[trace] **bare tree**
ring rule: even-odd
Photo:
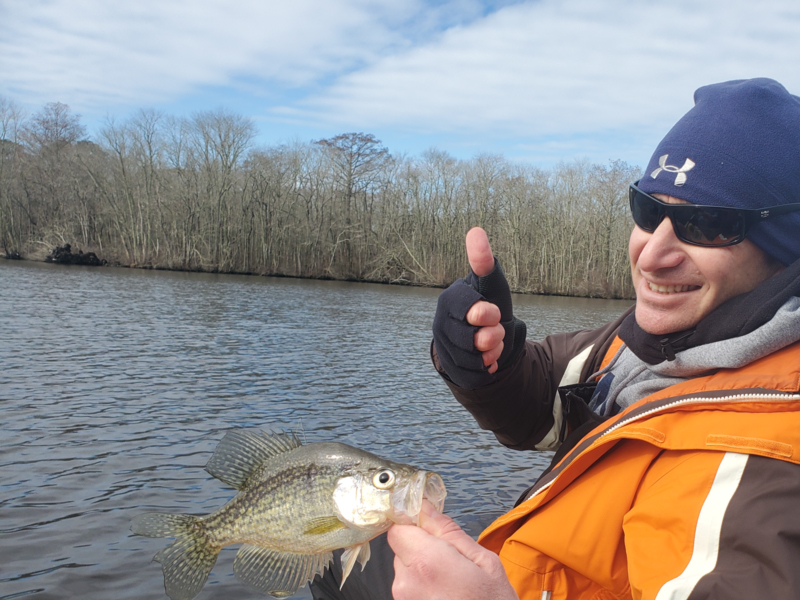
[[[35,220],[31,214],[24,210],[24,206],[19,199],[19,161],[23,149],[20,143],[20,130],[23,118],[23,113],[20,107],[4,97],[0,96],[0,244],[7,255],[19,251],[23,238],[30,234],[30,226],[35,226]],[[20,223],[15,206],[23,209],[25,218]]]
[[[326,150],[326,154],[330,161],[336,187],[336,194],[344,210],[343,225],[335,232],[336,240],[335,250],[341,245],[346,260],[345,265],[349,276],[360,277],[364,269],[363,253],[358,253],[353,243],[358,237],[362,245],[370,242],[372,230],[370,217],[374,194],[382,173],[391,160],[389,152],[372,134],[356,133],[345,133],[329,139],[318,140],[317,144]]]
[[[76,144],[87,135],[79,116],[72,113],[67,105],[60,103],[50,103],[23,123],[19,134],[25,150],[21,166],[20,181],[23,191],[24,210],[36,221],[38,234],[45,238],[51,238],[62,241],[72,235],[71,227],[75,224],[69,221],[69,205],[75,201],[81,169],[76,159]]]
[[[213,268],[225,270],[227,260],[222,256],[226,250],[228,228],[230,224],[228,219],[226,202],[235,186],[237,175],[236,170],[255,136],[255,126],[250,119],[221,109],[199,113],[194,116],[192,123],[195,149],[201,161],[207,197],[213,208]]]

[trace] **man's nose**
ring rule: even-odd
[[[670,218],[665,216],[647,241],[639,257],[638,266],[645,271],[650,271],[677,266],[683,259],[683,244],[676,236]]]

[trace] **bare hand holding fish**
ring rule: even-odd
[[[388,542],[395,554],[394,561],[395,576],[392,588],[392,597],[398,600],[520,600],[509,581],[504,568],[497,554],[481,546],[466,533],[449,517],[436,511],[435,507],[425,501],[420,516],[420,527],[403,526],[392,528],[388,535]]]
[[[256,430],[236,430],[226,433],[205,469],[214,476],[239,490],[238,494],[220,509],[205,517],[171,514],[150,513],[139,515],[132,520],[132,532],[149,537],[175,537],[176,541],[155,555],[155,559],[163,565],[166,592],[172,600],[188,600],[197,595],[204,585],[221,549],[230,544],[243,543],[235,558],[234,569],[237,578],[276,598],[289,596],[329,565],[334,549],[345,548],[342,558],[343,584],[357,560],[364,566],[370,558],[369,541],[395,524],[418,524],[423,498],[428,499],[441,513],[446,493],[444,483],[438,474],[388,460],[344,444],[331,442],[303,445],[294,434],[269,434]]]

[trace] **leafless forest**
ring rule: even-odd
[[[546,169],[515,163],[492,154],[461,161],[440,150],[429,150],[420,157],[395,156],[372,135],[352,132],[327,139],[263,148],[254,146],[256,130],[251,119],[223,110],[202,112],[186,119],[146,110],[124,122],[109,121],[95,139],[89,139],[78,115],[61,103],[48,104],[36,114],[26,115],[12,102],[0,97],[0,244],[6,253],[40,260],[56,246],[70,243],[74,249],[94,252],[111,263],[141,267],[433,285],[446,285],[465,274],[464,233],[477,224],[486,229],[514,290],[548,294],[606,297],[632,297],[626,247],[632,223],[627,211],[627,184],[638,176],[635,168],[621,162],[599,165],[577,162]]]

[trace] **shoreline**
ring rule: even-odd
[[[184,273],[249,276],[256,277],[269,277],[317,281],[330,281],[356,283],[363,283],[409,287],[417,287],[435,289],[444,289],[451,285],[416,282],[404,279],[391,281],[349,278],[339,278],[331,276],[300,276],[282,273],[234,271],[224,271],[217,269],[189,268],[173,268],[155,265],[147,265],[127,264],[116,262],[107,262],[101,265],[87,265],[59,263],[36,258],[0,256],[8,262],[27,262],[51,264],[67,267],[80,266],[96,268],[111,267],[130,269]],[[553,293],[543,293],[511,289],[511,294],[534,296],[614,300],[634,300],[634,297],[613,297],[597,295],[573,295]]]

